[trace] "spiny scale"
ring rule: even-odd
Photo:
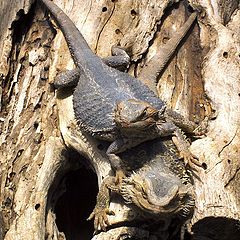
[[[164,105],[163,101],[158,98],[144,85],[138,80],[132,77],[125,73],[119,72],[119,71],[106,66],[102,68],[109,68],[109,71],[105,71],[105,75],[103,77],[101,71],[94,79],[89,79],[88,84],[83,84],[86,80],[82,82],[80,77],[79,83],[75,90],[73,94],[73,103],[75,115],[76,119],[81,123],[81,127],[85,130],[91,134],[94,133],[106,131],[113,131],[114,135],[115,127],[114,117],[113,113],[117,103],[123,100],[130,99],[138,99],[142,101],[146,101],[156,108],[160,110]],[[111,80],[111,85],[115,88],[109,88],[107,83],[105,84],[106,88],[105,90],[97,80],[97,78],[105,78],[105,82],[107,78]]]
[[[153,91],[148,88],[145,84],[130,75],[119,71],[108,66],[97,56],[93,53],[87,43],[78,29],[68,16],[57,6],[51,0],[39,0],[45,5],[52,15],[63,33],[75,64],[80,73],[80,75],[78,83],[73,94],[73,105],[76,119],[78,122],[82,130],[87,132],[93,136],[108,140],[116,143],[121,131],[117,131],[117,127],[115,121],[113,113],[116,108],[117,103],[131,99],[134,99],[140,102],[148,102],[154,109],[159,110],[159,114],[161,114],[166,106],[164,102],[155,95]],[[144,131],[145,134],[141,141],[137,140],[128,142],[128,146],[117,147],[113,148],[112,152],[119,152],[123,149],[130,148],[142,141],[151,139],[158,136],[156,128],[155,130],[150,132]],[[134,116],[134,109],[129,109],[129,114]],[[189,27],[194,20],[196,16],[192,16]],[[167,129],[167,125],[165,130],[171,134],[171,129]],[[136,136],[136,131],[132,131],[132,136]],[[138,129],[139,132],[144,129]],[[179,41],[182,40],[178,36]],[[128,136],[129,140],[131,136]]]
[[[128,99],[136,99],[150,103],[157,109],[161,110],[164,105],[163,101],[156,97],[155,95],[148,87],[138,80],[125,73],[123,73],[104,64],[101,59],[92,52],[87,43],[80,32],[68,16],[52,2],[48,0],[41,0],[53,16],[63,33],[75,63],[81,72],[80,78],[77,86],[73,94],[73,100],[75,115],[82,128],[91,134],[94,132],[102,132],[108,130],[113,130],[115,127],[115,123],[112,114],[117,102]],[[95,109],[94,106],[97,100],[102,105],[101,109]]]

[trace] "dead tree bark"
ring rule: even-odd
[[[71,92],[66,92],[62,95],[56,96],[52,84],[57,73],[65,69],[71,69],[73,65],[67,46],[61,32],[48,17],[38,4],[31,1],[0,0],[0,75],[1,79],[0,98],[0,126],[1,131],[0,142],[1,185],[0,192],[1,208],[0,229],[0,239],[10,240],[15,239],[75,239],[79,238],[88,239],[93,232],[92,226],[84,221],[93,209],[98,185],[111,171],[107,158],[102,154],[96,141],[87,137],[81,131],[77,131],[72,108]],[[240,11],[237,0],[221,1],[191,1],[189,9],[201,11],[198,21],[188,39],[181,47],[158,81],[159,96],[167,102],[169,106],[195,121],[200,121],[207,115],[211,116],[206,136],[193,142],[191,148],[192,152],[207,166],[194,179],[196,198],[195,212],[187,227],[193,239],[239,239],[240,235],[240,184],[239,163],[240,133],[239,128],[240,110],[239,55],[240,45],[239,32]],[[80,29],[93,51],[102,57],[109,56],[112,45],[119,43],[129,51],[132,60],[129,73],[137,75],[142,67],[154,54],[160,45],[165,43],[184,22],[188,10],[182,2],[171,5],[169,0],[119,1],[102,0],[98,1],[68,0],[62,1],[53,1],[64,10]],[[149,239],[149,232],[131,227],[117,227],[97,235],[93,239],[118,239],[125,234],[141,239]],[[110,204],[117,214],[109,217],[111,225],[129,220],[132,209],[119,202]],[[85,194],[86,200],[79,198],[81,192]],[[85,189],[88,182],[89,189]]]

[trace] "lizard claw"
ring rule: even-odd
[[[115,213],[107,208],[99,209],[100,208],[95,208],[88,218],[87,221],[94,219],[94,230],[95,228],[94,234],[99,230],[101,230],[106,231],[106,227],[109,225],[109,221],[107,215],[115,215]]]
[[[197,136],[205,136],[206,134],[207,129],[208,125],[208,118],[206,117],[201,123],[197,128],[196,126],[196,129],[192,132]]]
[[[180,153],[180,157],[183,158],[185,165],[187,165],[191,167],[192,169],[197,171],[196,167],[195,169],[196,166],[201,167],[202,167],[202,164],[196,159],[199,159],[188,150],[182,150]]]

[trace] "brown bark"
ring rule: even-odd
[[[0,190],[1,210],[3,222],[0,227],[0,239],[65,239],[63,229],[67,239],[88,238],[92,231],[92,226],[84,221],[95,205],[90,199],[95,198],[97,185],[101,184],[102,178],[108,175],[111,169],[106,156],[99,150],[100,146],[97,141],[86,136],[77,127],[72,109],[71,92],[56,96],[52,84],[57,72],[74,67],[66,44],[60,30],[55,31],[53,26],[37,3],[30,9],[30,1],[9,1],[0,0],[0,75],[2,82],[1,86],[0,141],[1,186]],[[240,114],[239,103],[240,85],[238,79],[240,75],[239,60],[239,28],[240,12],[235,0],[215,3],[215,1],[190,1],[191,6],[202,11],[190,36],[170,63],[158,82],[158,94],[170,106],[191,119],[199,121],[215,109],[215,115],[210,121],[206,136],[193,142],[191,148],[192,152],[207,166],[207,170],[202,170],[194,180],[196,195],[196,209],[188,227],[195,234],[194,239],[238,239],[240,235],[239,230],[240,208],[239,153],[240,141],[239,124]],[[157,1],[153,0],[135,1],[85,1],[81,0],[67,1],[53,1],[66,12],[80,29],[93,51],[102,57],[109,56],[112,45],[119,43],[128,50],[132,60],[129,72],[136,75],[141,69],[141,65],[152,56],[160,44],[164,44],[185,20],[187,11],[182,3],[169,7],[169,0]],[[111,224],[132,220],[134,210],[127,206],[120,199],[110,204],[116,215],[108,217]],[[115,229],[96,235],[93,239],[115,239],[122,234],[128,233],[147,239],[149,233],[139,229],[124,227]],[[79,198],[82,192],[87,195],[86,200]],[[64,218],[68,219],[68,226],[64,226]],[[92,163],[90,170],[84,167]],[[91,169],[95,170],[97,177],[92,173]],[[74,199],[80,201],[78,205]],[[63,194],[70,192],[68,196]]]

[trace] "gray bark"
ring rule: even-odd
[[[103,178],[112,172],[107,157],[99,150],[97,141],[88,137],[78,129],[73,113],[71,92],[66,92],[64,96],[56,96],[52,84],[57,72],[75,67],[60,29],[55,30],[38,5],[30,9],[32,1],[9,1],[0,0],[0,75],[2,83],[0,90],[1,107],[0,120],[0,154],[1,178],[0,198],[1,202],[0,239],[10,240],[15,239],[66,239],[59,227],[56,212],[56,206],[69,185],[63,181],[70,172],[81,169],[90,162],[97,176],[96,184],[100,185]],[[189,2],[193,9],[202,9],[197,24],[186,41],[172,60],[158,82],[158,95],[167,102],[169,106],[191,119],[201,121],[207,114],[211,116],[206,136],[193,142],[191,146],[192,152],[207,166],[207,170],[201,170],[194,180],[196,203],[194,215],[188,225],[188,231],[193,234],[193,239],[239,239],[240,200],[240,163],[239,159],[240,139],[239,123],[240,115],[240,84],[238,80],[240,75],[239,56],[240,44],[240,12],[237,0],[219,2],[198,0]],[[110,56],[111,46],[118,43],[129,51],[132,61],[129,73],[136,74],[141,70],[141,66],[152,57],[160,44],[164,44],[185,21],[185,9],[182,3],[170,8],[169,0],[119,1],[111,1],[55,0],[54,2],[66,12],[79,28],[94,52],[102,57]],[[137,234],[139,239],[148,239],[149,233],[143,230],[127,227],[120,227],[98,234],[92,239],[114,239],[123,234]],[[119,223],[130,220],[131,207],[124,205],[121,200],[111,203],[110,208],[117,214],[109,217],[110,224]],[[73,226],[68,226],[72,233],[68,239],[75,239],[85,235],[76,231]]]

